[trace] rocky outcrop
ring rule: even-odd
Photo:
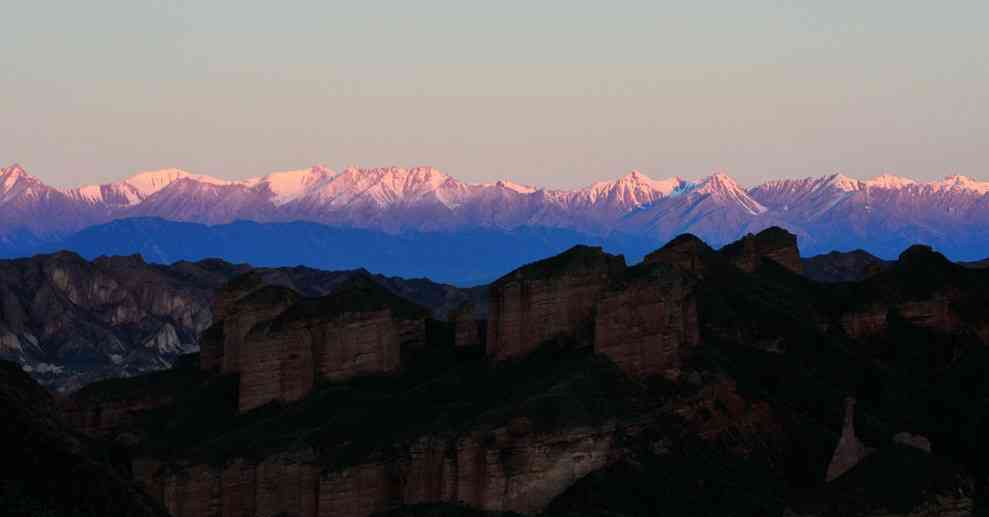
[[[798,274],[803,272],[803,265],[799,253],[796,236],[779,227],[772,227],[755,234],[747,234],[740,240],[728,245],[721,249],[721,253],[733,264],[744,271],[751,272],[758,267],[762,259],[769,259]]]
[[[275,318],[294,304],[300,298],[297,292],[287,288],[264,284],[259,275],[251,273],[230,283],[218,292],[214,310],[217,321],[202,343],[201,365],[204,370],[218,369],[221,373],[234,373],[242,371],[242,365],[246,360],[241,354],[246,354],[244,342],[249,332],[259,323]]]
[[[457,503],[484,510],[538,513],[575,481],[619,458],[614,425],[546,433],[536,432],[524,418],[500,428],[457,436],[426,436],[402,446],[397,453],[372,457],[351,465],[321,468],[310,451],[271,456],[259,462],[236,459],[221,466],[197,465],[164,466],[149,461],[137,461],[134,471],[147,490],[167,507],[174,517],[192,517],[248,515],[276,515],[362,517],[402,506],[425,503]]]
[[[154,462],[136,461],[135,476],[144,488],[167,508],[172,517],[192,517],[278,515],[317,516],[318,492],[320,467],[301,454],[274,456],[259,463],[237,460],[222,466],[201,464],[195,465],[161,465]]]
[[[606,291],[596,306],[594,340],[594,351],[612,360],[628,375],[634,378],[642,378],[679,368],[687,352],[700,342],[693,282],[683,275],[666,267],[658,267],[647,264],[630,270],[626,278]]]
[[[827,470],[825,480],[829,482],[841,476],[855,466],[873,452],[862,443],[856,435],[854,421],[856,400],[850,397],[846,400],[844,418],[841,436]]]
[[[863,310],[851,312],[842,315],[842,325],[845,331],[851,336],[858,339],[866,338],[882,334],[888,329],[889,319],[892,315],[911,325],[921,328],[930,329],[945,333],[952,333],[958,331],[962,325],[961,319],[954,309],[952,301],[944,295],[935,295],[932,299],[911,301],[888,305],[874,305]]]
[[[608,285],[612,276],[625,270],[624,257],[606,254],[600,247],[576,246],[560,255],[522,267],[497,280],[489,288],[489,313],[486,345],[488,356],[497,361],[524,357],[549,340],[572,340],[584,345],[590,345],[593,331],[593,311],[595,304]]]
[[[289,288],[266,284],[259,275],[251,274],[232,282],[217,298],[216,314],[220,318],[208,340],[204,340],[203,369],[240,374],[239,406],[242,413],[276,400],[286,402],[302,399],[318,381],[341,382],[360,376],[392,374],[400,370],[403,350],[411,353],[426,346],[426,321],[429,311],[392,293],[368,275],[358,275],[338,285],[331,294],[317,298],[303,298]]]
[[[38,380],[56,391],[69,392],[95,380],[158,370],[172,366],[180,355],[197,350],[199,335],[212,323],[211,300],[213,291],[242,270],[241,266],[215,261],[207,261],[161,266],[146,263],[139,257],[104,257],[89,262],[74,253],[60,253],[0,262],[0,357],[16,361]]]
[[[691,234],[683,234],[672,240],[661,248],[645,256],[644,263],[649,264],[666,264],[683,271],[688,272],[702,277],[716,252],[701,239]]]
[[[345,313],[330,321],[316,322],[302,320],[284,321],[260,327],[249,336],[243,352],[244,362],[241,373],[240,410],[247,411],[273,400],[290,401],[298,400],[308,394],[317,379],[332,382],[341,382],[360,376],[392,374],[400,369],[401,346],[399,336],[399,325],[389,309],[379,311],[356,313]]]
[[[257,268],[213,259],[164,265],[146,263],[139,255],[85,259],[69,251],[23,259],[0,260],[0,357],[20,363],[35,379],[58,392],[70,393],[89,383],[106,378],[123,377],[169,368],[184,354],[195,352],[203,345],[203,368],[225,372],[238,372],[238,353],[223,357],[224,348],[234,349],[256,322],[273,317],[281,309],[265,303],[251,303],[247,296],[263,286],[281,286],[309,298],[326,295],[354,276],[368,276],[388,290],[416,302],[444,317],[448,310],[476,297],[470,291],[421,279],[409,280],[370,274],[364,270],[324,271],[301,267],[285,268]],[[212,325],[225,319],[226,325]]]
[[[912,246],[901,254],[899,260],[880,273],[852,286],[852,297],[855,303],[841,315],[841,325],[848,334],[857,339],[883,338],[893,326],[905,326],[932,331],[944,335],[970,332],[989,342],[989,317],[985,312],[974,308],[984,306],[987,298],[982,287],[985,281],[978,271],[954,264],[928,246]]]
[[[626,269],[622,256],[609,256],[598,248],[576,247],[554,258],[527,266],[507,275],[491,286],[490,291],[487,355],[495,361],[523,357],[548,341],[574,342],[579,346],[592,346],[595,352],[609,358],[633,378],[643,378],[677,368],[689,349],[697,345],[700,339],[694,290],[696,274],[708,259],[706,246],[687,235],[668,247],[651,254],[645,264]]]

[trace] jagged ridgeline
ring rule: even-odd
[[[200,354],[163,373],[87,385],[63,404],[71,423],[86,433],[115,441],[128,451],[135,480],[176,517],[224,515],[442,515],[518,513],[550,515],[967,515],[983,504],[989,453],[982,438],[989,429],[989,348],[989,270],[954,264],[929,247],[913,247],[882,267],[842,268],[841,282],[825,283],[806,278],[793,235],[774,227],[717,250],[692,235],[680,236],[633,267],[599,248],[583,246],[519,268],[489,285],[483,301],[465,299],[438,318],[437,312],[364,273],[341,279],[323,294],[306,293],[254,271],[237,277],[220,289],[212,303],[213,321],[202,337]]]
[[[37,380],[58,393],[67,393],[103,378],[128,377],[172,367],[181,355],[198,351],[201,335],[209,336],[214,319],[214,293],[225,286],[235,290],[239,283],[254,281],[291,291],[290,295],[316,297],[332,291],[341,283],[356,276],[369,277],[389,291],[418,302],[441,318],[466,302],[477,299],[478,290],[461,289],[423,279],[404,279],[370,274],[363,270],[323,271],[303,267],[259,268],[213,259],[164,265],[145,262],[140,256],[102,257],[89,261],[69,251],[0,262],[0,295],[3,301],[0,316],[0,358],[17,362]],[[274,303],[258,294],[260,307]]]
[[[799,236],[808,256],[836,250],[862,249],[889,261],[914,242],[930,243],[954,260],[980,260],[989,255],[989,183],[957,175],[927,183],[884,175],[864,182],[838,174],[815,178],[776,180],[746,188],[721,172],[695,181],[681,178],[652,179],[638,171],[573,190],[556,190],[504,182],[469,184],[430,167],[347,169],[337,173],[320,166],[234,181],[173,169],[144,172],[116,182],[65,189],[53,188],[15,164],[0,170],[0,257],[21,257],[68,248],[87,258],[140,253],[150,262],[198,261],[209,256],[261,266],[300,264],[323,269],[365,268],[390,275],[426,278],[463,285],[487,283],[519,265],[558,253],[577,243],[601,245],[634,261],[680,234],[691,233],[718,247],[755,231],[778,225]]]

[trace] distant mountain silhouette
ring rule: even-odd
[[[90,259],[102,256],[141,254],[148,262],[163,263],[219,258],[236,263],[246,262],[256,266],[285,266],[300,265],[331,270],[365,268],[372,272],[409,278],[427,277],[433,280],[461,285],[474,285],[490,281],[518,265],[560,252],[578,243],[605,245],[611,250],[626,253],[633,260],[638,260],[650,247],[647,241],[630,237],[603,238],[563,229],[525,227],[509,230],[479,228],[454,232],[417,232],[395,235],[372,230],[333,227],[310,222],[262,223],[243,221],[213,226],[151,218],[132,218],[90,227],[66,238],[41,244],[37,240],[25,239],[8,246],[0,256],[15,257],[68,249]]]

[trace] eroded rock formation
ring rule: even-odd
[[[256,463],[238,459],[221,466],[195,465],[164,467],[155,463],[139,462],[135,469],[139,479],[153,496],[160,499],[174,517],[183,517],[291,514],[301,517],[361,517],[406,505],[426,503],[457,503],[484,510],[536,513],[580,478],[614,461],[621,452],[616,448],[614,426],[572,429],[563,432],[537,433],[524,422],[516,422],[509,426],[455,437],[427,436],[406,444],[396,455],[372,457],[355,464],[324,469],[316,461],[312,451],[272,456]]]
[[[738,241],[722,248],[721,253],[732,263],[744,271],[751,272],[757,268],[762,259],[769,259],[796,273],[803,273],[803,264],[800,258],[796,236],[778,227],[772,227],[755,234],[748,234]]]
[[[20,363],[38,381],[57,391],[71,392],[90,382],[108,377],[129,376],[171,367],[180,355],[197,350],[199,336],[212,322],[210,302],[214,290],[241,271],[243,267],[219,261],[181,262],[168,267],[145,263],[139,256],[99,258],[90,262],[69,251],[0,262],[0,357]]]
[[[919,460],[935,465],[902,475],[925,495],[904,503],[904,508],[938,507],[944,493],[968,502],[965,476],[943,458],[893,444],[909,441],[890,432],[901,421],[917,422],[917,429],[940,429],[927,442],[911,437],[910,446],[945,451],[950,430],[907,405],[884,406],[884,393],[910,393],[923,398],[970,386],[977,375],[947,353],[945,361],[913,375],[922,364],[888,359],[897,347],[929,343],[916,329],[935,329],[953,337],[945,345],[980,354],[977,330],[985,315],[958,307],[982,307],[977,278],[918,254],[860,283],[824,286],[765,263],[766,258],[791,269],[796,239],[768,230],[717,253],[688,235],[651,254],[645,264],[632,267],[596,248],[580,247],[510,273],[492,285],[486,357],[461,353],[479,341],[472,308],[461,305],[440,328],[422,310],[370,281],[344,283],[331,295],[310,299],[262,282],[221,300],[210,339],[220,350],[204,348],[204,375],[229,382],[240,403],[224,392],[210,394],[208,381],[156,414],[187,440],[175,446],[162,431],[145,427],[133,433],[159,439],[135,448],[134,475],[177,516],[320,515],[364,516],[417,505],[452,504],[479,510],[541,513],[571,488],[607,508],[632,496],[601,477],[616,470],[655,488],[657,472],[670,487],[644,514],[681,510],[668,499],[691,504],[728,493],[718,515],[735,503],[752,504],[752,514],[779,514],[792,503],[794,515],[840,514],[848,508],[867,516],[888,508],[872,501],[871,479]],[[969,435],[979,399],[956,394],[960,415],[946,405],[940,415]],[[860,435],[855,434],[855,399],[848,399],[837,445],[839,406],[848,392],[861,400]],[[198,422],[198,417],[231,413],[227,422]],[[246,324],[224,325],[243,312],[254,316]],[[906,286],[898,275],[934,280]],[[270,312],[260,313],[248,303],[253,296]],[[236,415],[274,401],[282,401],[250,415]],[[237,365],[236,375],[222,374],[221,364]]]
[[[218,368],[224,373],[240,373],[239,407],[241,411],[248,411],[275,400],[292,401],[302,399],[318,381],[341,382],[359,376],[392,374],[400,370],[403,350],[417,350],[425,347],[427,310],[394,294],[367,275],[357,275],[339,285],[330,294],[317,298],[302,298],[293,289],[265,284],[259,276],[252,273],[236,280],[224,289],[217,298],[217,322],[203,346],[201,365],[206,371]]]
[[[522,267],[497,280],[489,288],[489,309],[487,339],[487,355],[497,361],[524,357],[546,342],[554,340],[574,340],[581,345],[591,345],[593,330],[592,318],[595,304],[607,287],[612,276],[621,273],[625,268],[624,257],[607,254],[599,247],[576,246],[559,255]]]
[[[605,292],[596,306],[594,340],[594,350],[615,362],[625,373],[634,378],[643,378],[679,368],[687,351],[697,345],[700,340],[693,280],[667,267],[645,264],[629,271],[624,278]]]
[[[676,268],[702,277],[706,269],[716,252],[700,239],[692,234],[684,234],[672,240],[661,248],[645,256],[644,260],[645,264],[667,264]]]
[[[827,470],[826,481],[831,481],[839,477],[851,469],[873,452],[860,441],[856,434],[854,419],[856,402],[855,398],[849,397],[846,402],[841,436]]]

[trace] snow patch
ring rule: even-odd
[[[955,175],[946,177],[944,180],[930,183],[929,185],[936,190],[940,191],[953,190],[962,190],[975,192],[983,195],[989,193],[989,182],[981,182],[966,176]]]
[[[138,194],[145,198],[165,188],[172,183],[181,179],[190,179],[207,184],[220,186],[232,184],[233,182],[204,175],[195,174],[179,169],[162,169],[164,170],[142,172],[128,178],[122,182],[135,188]]]
[[[273,193],[272,204],[280,206],[305,196],[309,192],[331,177],[333,172],[321,167],[313,167],[309,169],[274,172],[260,179],[246,180],[242,182],[245,186],[264,185]]]
[[[865,182],[866,185],[871,188],[892,189],[901,189],[916,184],[914,180],[889,174],[883,174]]]
[[[498,186],[510,190],[523,194],[530,194],[535,192],[538,190],[534,187],[529,185],[521,184],[514,182],[510,180],[500,180],[495,184]]]

